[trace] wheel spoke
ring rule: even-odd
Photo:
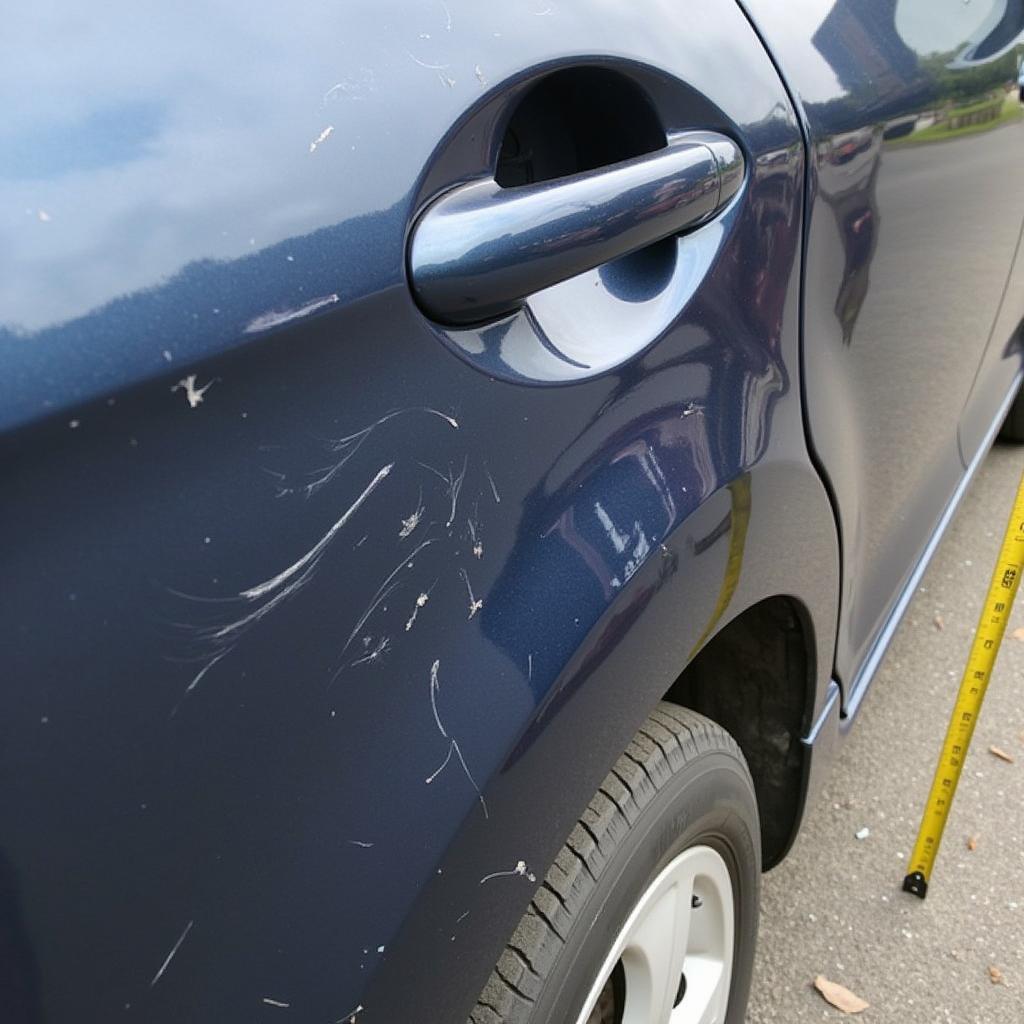
[[[693,955],[685,958],[683,968],[687,982],[686,996],[676,1012],[670,1019],[672,1024],[720,1024],[724,1020],[728,997],[728,979],[725,967],[721,960],[713,956]]]
[[[668,1024],[679,987],[686,953],[691,910],[692,876],[678,874],[667,880],[629,936],[622,954],[622,961],[626,976],[627,999],[622,1024]]]
[[[730,874],[721,856],[708,846],[696,846],[681,853],[653,881],[637,903],[604,960],[577,1023],[587,1023],[616,964],[621,963],[625,978],[625,996],[621,1024],[724,1024],[732,976],[734,902]]]

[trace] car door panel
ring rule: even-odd
[[[915,0],[813,0],[792,6],[744,0],[802,105],[811,151],[803,326],[806,405],[810,440],[833,492],[843,544],[843,597],[835,666],[848,702],[870,676],[871,652],[964,473],[957,430],[961,419],[970,424],[970,456],[982,441],[1013,382],[1019,358],[1006,347],[1018,298],[1008,293],[1007,316],[995,335],[979,386],[972,390],[1007,282],[1024,214],[1024,193],[1012,186],[1012,172],[1024,154],[1024,128],[1013,83],[1022,18],[1017,4],[922,3]]]
[[[190,1021],[317,1020],[463,1020],[543,870],[614,758],[699,645],[741,610],[772,594],[790,594],[811,617],[805,727],[825,705],[838,588],[836,538],[826,495],[806,456],[797,381],[803,150],[795,114],[768,58],[737,6],[671,3],[550,5],[313,4],[290,11],[226,2],[142,16],[137,9],[22,11],[7,23],[0,74],[18,112],[5,148],[0,329],[4,560],[0,765],[2,914],[10,929],[13,1019]],[[406,282],[406,240],[423,203],[493,157],[517,87],[546,71],[577,65],[638,69],[667,83],[665,104],[682,126],[729,133],[749,157],[742,199],[726,210],[692,287],[667,323],[598,372],[554,387],[523,379],[425,319]],[[459,133],[482,110],[487,138]],[[607,303],[633,301],[604,279]]]

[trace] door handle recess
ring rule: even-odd
[[[480,323],[513,311],[530,295],[672,235],[698,227],[713,218],[739,190],[744,176],[744,160],[738,145],[722,134],[695,131],[673,135],[665,149],[587,172],[531,185],[503,188],[491,177],[457,186],[435,200],[418,219],[409,239],[408,260],[412,291],[424,312],[438,323],[457,325]]]

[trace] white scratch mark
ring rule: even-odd
[[[534,15],[539,17],[546,16],[553,14],[554,12],[553,8],[549,7],[541,11],[537,11],[533,12]]]
[[[533,670],[533,655],[532,653],[528,655],[528,681],[532,680]]]
[[[289,1003],[274,999],[270,997],[263,997],[262,1002],[267,1005],[280,1008],[291,1008]]]
[[[690,416],[704,411],[704,406],[696,404],[692,401],[690,401],[681,413],[681,418],[686,418]]]
[[[186,696],[194,690],[206,675],[215,665],[232,651],[234,647],[230,647],[215,656],[206,663],[188,685],[183,696]],[[176,714],[177,707],[173,710]]]
[[[448,739],[448,735],[441,722],[436,703],[436,694],[439,693],[440,685],[438,676],[439,668],[439,660],[435,660],[431,666],[430,677],[430,698],[435,721],[439,730],[444,737]]]
[[[361,68],[358,75],[351,75],[334,85],[325,92],[322,101],[322,106],[326,107],[328,103],[343,97],[350,100],[361,101],[365,99],[364,93],[375,92],[374,72],[368,68]]]
[[[194,409],[203,402],[205,393],[212,386],[216,379],[214,378],[200,388],[196,388],[196,383],[197,375],[191,374],[181,380],[170,389],[172,393],[182,389],[185,389],[185,396],[189,406]]]
[[[455,87],[456,81],[441,71],[438,71],[438,77],[442,84],[446,85],[450,89]]]
[[[501,877],[511,877],[520,876],[525,877],[532,882],[536,882],[536,876],[531,872],[529,872],[525,861],[519,860],[514,868],[510,870],[494,872],[483,877],[478,884],[481,885],[491,880]]]
[[[482,87],[487,85],[487,81],[481,68],[479,64],[477,64],[474,69],[475,75]]]
[[[430,675],[430,697],[433,714],[436,725],[442,736],[450,741],[448,751],[441,765],[425,779],[426,784],[432,783],[450,762],[453,754],[457,757],[464,773],[476,793],[486,820],[490,817],[487,805],[482,793],[474,777],[470,771],[457,741],[449,735],[442,723],[438,710],[436,698],[440,690],[439,673],[439,660],[435,660],[431,666]]]
[[[312,577],[320,560],[331,541],[379,484],[390,472],[394,464],[389,464],[381,469],[357,499],[316,545],[297,561],[274,577],[238,594],[241,598],[251,601],[273,594],[267,601],[245,616],[216,630],[211,634],[214,639],[221,639],[238,633],[264,617],[280,604],[298,592]]]
[[[420,406],[392,411],[362,429],[344,437],[330,440],[331,451],[342,453],[342,457],[336,463],[319,471],[320,475],[311,482],[301,488],[308,499],[318,490],[332,480],[358,451],[367,438],[379,427],[393,419],[414,412],[420,412],[440,418],[446,422],[454,429],[459,429],[459,424],[453,417],[432,408]],[[283,496],[294,492],[297,488],[282,488],[278,496]]]
[[[483,552],[483,546],[482,542],[478,536],[476,531],[476,527],[472,519],[467,519],[467,523],[472,543],[472,553],[478,560],[482,558]]]
[[[77,429],[80,425],[80,421],[77,419],[73,419],[69,421],[68,425],[70,429]]]
[[[429,538],[418,545],[410,554],[405,557],[385,579],[374,594],[368,607],[356,623],[341,652],[343,656],[356,636],[377,608],[399,584],[391,582],[404,569],[412,568],[414,557],[426,547],[435,542],[433,538]]]
[[[373,662],[379,660],[389,651],[391,642],[389,637],[383,636],[369,653],[351,663],[353,667],[359,665]]]
[[[323,144],[330,136],[334,130],[334,125],[329,125],[321,131],[319,135],[309,144],[309,153],[313,154],[319,146]]]
[[[46,211],[40,208],[37,213],[38,219],[40,222],[47,223],[51,222],[52,218],[50,214]]]
[[[485,460],[484,465],[485,473],[489,482],[492,493],[496,504],[500,504],[501,500],[499,493],[492,475]]]
[[[165,361],[169,363],[171,362],[173,358],[172,353],[166,349],[162,351],[162,356]]]
[[[434,64],[423,61],[410,52],[406,51],[408,56],[418,65],[426,69],[439,71],[447,69],[450,65],[448,64]]]
[[[454,741],[450,743],[446,757],[440,766],[425,779],[426,784],[431,784],[449,763],[454,752]]]
[[[361,1003],[355,1008],[333,1022],[333,1024],[356,1024],[357,1015],[365,1009]]]
[[[465,479],[468,463],[468,457],[465,457],[461,472],[455,476],[453,466],[449,464],[447,476],[436,469],[422,462],[418,464],[432,473],[445,483],[448,496],[451,502],[450,515],[444,527],[450,530],[456,520],[458,499]]]
[[[376,488],[390,473],[395,463],[391,463],[381,468],[356,500],[334,525],[326,533],[319,542],[297,561],[277,575],[252,588],[241,592],[240,596],[248,600],[258,599],[278,587],[307,566],[317,561],[333,538]]]
[[[339,296],[335,293],[312,300],[295,309],[282,311],[270,311],[255,318],[243,329],[243,333],[248,334],[261,332],[307,316],[339,301]]]
[[[469,916],[470,912],[471,911],[467,910],[460,915],[457,919],[456,924],[460,923],[464,920]]]
[[[166,970],[192,928],[195,920],[190,920],[181,935],[175,943],[164,961],[154,976],[150,983],[151,988],[158,982]]]
[[[375,844],[371,842],[357,840],[348,840],[347,842],[351,845],[367,849],[372,848]]]
[[[402,527],[399,533],[399,539],[405,539],[416,529],[420,522],[425,511],[425,507],[422,501],[422,488],[420,488],[416,509],[411,513],[409,517],[402,519]]]
[[[460,573],[463,579],[467,589],[469,601],[469,610],[468,619],[472,619],[478,611],[482,610],[483,604],[483,599],[476,599],[469,580],[468,575],[465,570],[460,568]]]
[[[405,631],[409,632],[415,623],[420,610],[428,603],[430,591],[420,593],[417,598],[411,615],[405,625]]]
[[[452,30],[452,15],[446,3],[441,0],[440,5],[446,16],[446,31],[451,32]]]

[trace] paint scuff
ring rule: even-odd
[[[421,406],[391,411],[370,424],[344,437],[332,439],[328,442],[330,450],[340,455],[339,459],[330,465],[317,471],[311,482],[299,488],[293,487],[279,487],[277,496],[282,497],[300,491],[308,498],[333,480],[373,433],[379,428],[395,418],[413,413],[421,413],[441,419],[454,429],[459,429],[458,421],[453,417],[430,407]]]
[[[483,600],[475,597],[468,575],[464,569],[460,569],[460,573],[467,589],[469,605],[468,619],[472,619],[483,607]]]
[[[327,125],[320,133],[309,145],[309,153],[313,154],[321,144],[322,145],[327,140],[334,131],[334,125]]]
[[[409,632],[413,627],[420,611],[427,603],[429,599],[429,591],[418,594],[411,616],[405,624],[405,631]]]
[[[430,675],[430,701],[435,723],[443,738],[450,740],[447,753],[441,765],[425,779],[426,784],[430,784],[441,774],[451,761],[453,756],[457,758],[467,779],[475,791],[485,818],[489,818],[489,813],[486,802],[481,791],[468,767],[457,740],[450,736],[442,723],[437,704],[437,698],[440,693],[439,668],[440,664],[439,660],[435,660],[431,666]]]
[[[390,637],[382,636],[368,653],[352,662],[352,667],[375,662],[384,657],[390,649],[391,643]]]
[[[493,872],[480,879],[479,886],[496,878],[521,876],[526,878],[531,882],[536,882],[536,877],[534,873],[530,872],[524,860],[519,860],[513,869]]]
[[[359,632],[381,604],[400,584],[396,579],[402,571],[413,568],[415,556],[424,549],[435,542],[435,538],[429,538],[422,542],[393,569],[379,586],[368,606],[357,621],[347,639],[341,653],[343,657]]]
[[[404,539],[411,535],[413,531],[417,528],[425,512],[425,507],[422,501],[422,487],[418,497],[416,507],[412,513],[406,518],[402,518],[402,526],[398,534],[400,539]]]
[[[445,528],[450,530],[456,519],[458,502],[468,467],[468,457],[465,457],[460,473],[456,474],[452,464],[449,464],[447,475],[431,466],[421,462],[417,464],[437,476],[445,485],[447,495],[451,503],[450,512]]]
[[[294,309],[281,311],[270,311],[255,318],[243,329],[243,333],[250,334],[262,332],[305,317],[334,304],[340,300],[337,293],[330,294],[310,301]]]
[[[196,386],[197,374],[190,374],[176,383],[170,390],[173,393],[184,389],[186,400],[190,408],[195,409],[204,401],[204,397],[217,378],[213,378],[200,388]]]
[[[187,924],[180,936],[171,949],[166,958],[150,982],[151,989],[161,978],[176,955],[194,925],[194,920],[190,920]]]

